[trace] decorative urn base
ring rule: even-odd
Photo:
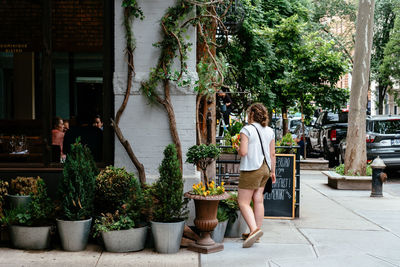
[[[196,217],[194,223],[197,229],[200,230],[200,239],[196,241],[196,243],[189,245],[188,249],[197,252],[205,254],[221,251],[225,248],[222,243],[215,243],[211,237],[211,233],[218,224],[217,216],[217,212],[219,201],[226,199],[230,196],[226,193],[219,195],[207,196],[203,196],[191,194],[191,192],[185,193],[185,197],[189,198],[194,200],[195,204]]]

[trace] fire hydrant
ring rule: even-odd
[[[371,165],[372,170],[373,168],[372,175],[372,180],[371,197],[383,197],[382,188],[383,182],[385,182],[387,178],[387,174],[382,171],[385,169],[386,165],[385,165],[383,160],[378,156],[379,157],[375,158]]]

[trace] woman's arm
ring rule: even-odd
[[[272,183],[275,183],[276,179],[275,172],[276,161],[275,148],[275,141],[273,138],[270,143],[270,149],[271,167],[271,175]]]
[[[242,157],[247,155],[248,151],[248,138],[245,134],[241,133],[240,134],[240,144],[238,154]]]

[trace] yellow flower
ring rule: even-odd
[[[224,184],[224,182],[221,182],[221,186],[225,185]]]

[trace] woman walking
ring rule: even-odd
[[[247,111],[248,119],[249,124],[242,128],[240,132],[240,139],[241,141],[238,154],[241,156],[238,196],[238,201],[241,212],[250,230],[250,232],[244,242],[242,247],[246,248],[251,247],[263,234],[261,228],[264,217],[263,190],[269,178],[271,178],[274,184],[276,179],[275,174],[275,138],[273,130],[268,125],[268,113],[266,107],[260,103],[255,103],[250,106]],[[254,210],[250,205],[252,199],[253,200]]]

